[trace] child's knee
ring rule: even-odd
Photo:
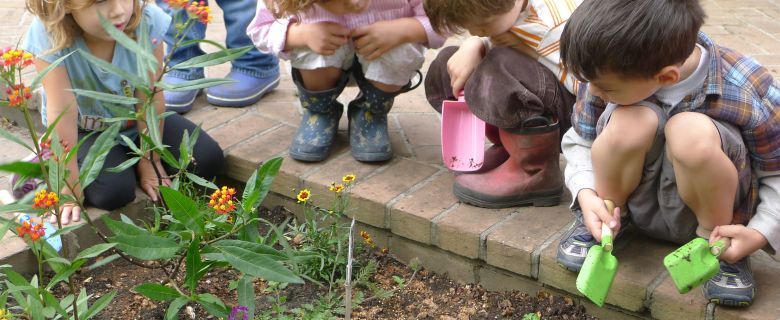
[[[653,109],[643,106],[622,106],[614,110],[610,117],[608,124],[595,140],[593,146],[594,152],[605,152],[609,154],[636,153],[645,153],[649,151],[657,135],[659,119],[657,114]]]
[[[703,114],[690,112],[684,112],[670,118],[664,128],[666,137],[667,151],[670,157],[678,164],[688,167],[697,167],[704,164],[718,154],[723,154],[719,132],[715,125],[709,117]]]
[[[310,70],[299,69],[303,87],[308,90],[313,91],[322,91],[334,88],[344,72],[341,68],[331,67],[327,67]]]

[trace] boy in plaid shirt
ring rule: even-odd
[[[623,224],[630,222],[651,236],[679,243],[687,242],[697,236],[714,241],[723,237],[731,239],[731,245],[721,256],[720,272],[704,285],[706,299],[722,305],[745,306],[753,302],[754,289],[748,255],[762,248],[773,254],[780,245],[780,92],[771,74],[753,59],[717,45],[699,30],[706,16],[697,0],[601,0],[584,2],[571,16],[561,38],[561,56],[569,71],[583,82],[578,91],[572,118],[572,127],[563,138],[562,149],[567,161],[565,181],[575,198],[573,206],[577,222],[562,236],[558,249],[558,263],[578,272],[589,248],[600,240],[602,223],[617,233]],[[620,208],[607,212],[604,200],[611,200]]]

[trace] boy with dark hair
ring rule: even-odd
[[[602,222],[616,232],[621,229],[621,215],[650,236],[679,243],[687,242],[697,236],[709,239],[711,243],[720,238],[731,238],[731,245],[721,256],[720,272],[703,286],[707,300],[723,305],[746,306],[753,302],[754,289],[748,255],[762,248],[773,254],[780,245],[780,92],[771,74],[753,59],[717,45],[699,30],[706,16],[697,0],[599,0],[585,2],[571,17],[561,37],[562,60],[574,76],[582,81],[572,117],[572,128],[563,136],[562,149],[567,161],[565,173],[566,183],[575,198],[573,206],[577,222],[562,236],[558,249],[558,262],[570,270],[579,271],[589,248],[600,240]],[[610,200],[620,207],[613,212],[607,211],[603,200]]]
[[[458,32],[465,29],[475,36],[464,41],[460,47],[443,48],[431,65],[425,80],[426,96],[432,107],[439,111],[444,100],[454,100],[462,90],[471,111],[488,124],[486,136],[495,144],[486,151],[484,164],[479,172],[459,175],[455,178],[454,193],[461,201],[482,207],[499,208],[530,204],[541,206],[557,205],[563,192],[563,182],[559,165],[559,135],[570,126],[571,107],[574,102],[575,79],[569,76],[560,62],[559,37],[568,17],[582,0],[424,0],[424,8],[435,30],[445,32]]]

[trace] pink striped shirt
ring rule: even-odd
[[[445,38],[434,32],[429,20],[425,14],[423,7],[422,0],[373,0],[366,11],[356,14],[336,15],[314,4],[307,10],[301,13],[295,18],[275,19],[262,0],[258,0],[256,16],[247,28],[247,33],[257,48],[262,52],[271,53],[282,58],[286,58],[284,51],[288,27],[291,22],[300,19],[300,23],[309,24],[323,22],[334,22],[351,29],[372,24],[379,21],[390,20],[409,17],[414,17],[421,23],[427,35],[427,41],[426,46],[430,48],[437,48],[443,45]]]

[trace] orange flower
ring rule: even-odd
[[[41,190],[37,192],[33,201],[33,208],[40,209],[49,209],[55,207],[59,203],[59,199],[58,195],[54,192],[49,192],[46,190]]]
[[[0,52],[0,61],[3,67],[9,68],[11,70],[15,68],[22,69],[27,66],[31,65],[33,62],[33,55],[30,53],[23,50],[17,49],[6,48]]]
[[[16,228],[18,236],[24,239],[24,236],[29,234],[32,241],[36,241],[40,238],[43,238],[45,234],[45,230],[41,224],[37,224],[33,222],[28,221],[24,221],[21,226]]]
[[[163,0],[163,2],[167,3],[170,8],[175,10],[187,7],[189,2],[188,0]]]
[[[205,1],[194,1],[190,4],[188,0],[163,0],[172,10],[182,9],[186,10],[190,19],[195,19],[199,20],[202,24],[207,24],[211,21],[210,8]]]
[[[12,107],[22,106],[28,100],[32,99],[32,95],[29,88],[24,86],[24,84],[18,84],[11,87],[6,88],[6,93],[8,97],[9,105]]]
[[[304,203],[308,201],[311,195],[310,191],[307,189],[302,189],[297,195],[298,204],[299,203]]]
[[[375,246],[375,244],[369,233],[365,231],[361,231],[359,235],[363,238],[364,242],[372,248],[376,247]]]
[[[216,213],[221,214],[227,214],[235,209],[235,205],[233,200],[236,192],[234,188],[230,188],[223,186],[222,188],[214,191],[210,197],[208,205],[214,209]]]

